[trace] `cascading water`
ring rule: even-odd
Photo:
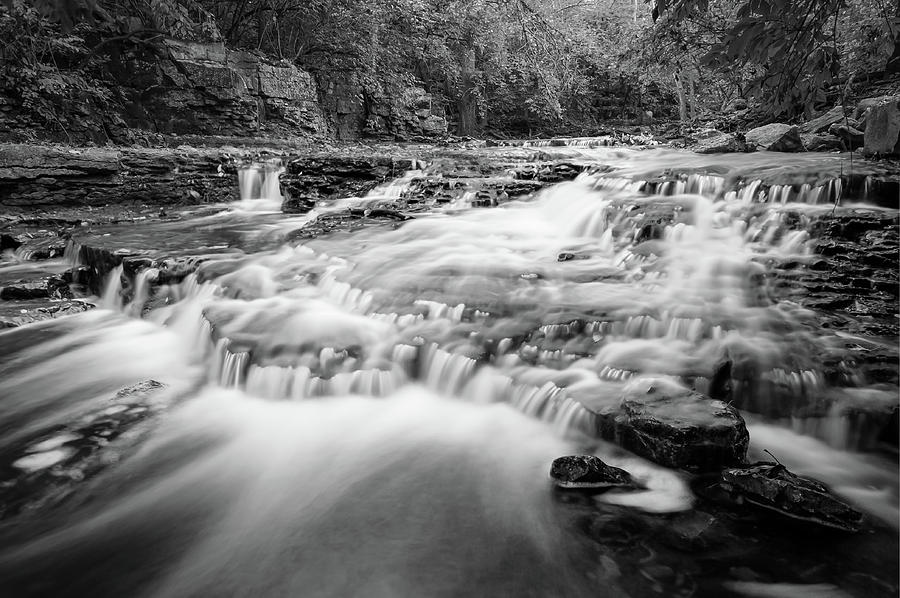
[[[97,448],[106,461],[38,526],[6,514],[8,534],[0,543],[0,584],[22,595],[177,596],[245,595],[364,596],[544,596],[689,594],[690,565],[659,586],[660,552],[631,537],[694,516],[688,478],[591,438],[596,412],[650,378],[709,392],[718,363],[732,362],[736,404],[750,411],[752,452],[770,451],[799,473],[814,474],[885,525],[898,527],[896,463],[879,455],[854,452],[870,443],[865,414],[896,404],[896,385],[851,370],[844,346],[888,341],[824,327],[824,315],[787,294],[780,276],[818,263],[816,225],[842,196],[841,181],[778,186],[738,176],[716,163],[709,170],[663,181],[650,172],[671,154],[604,149],[602,139],[566,145],[614,164],[616,172],[589,172],[529,199],[490,209],[473,209],[470,197],[397,226],[377,226],[248,254],[207,255],[195,274],[161,287],[159,267],[139,271],[124,302],[121,265],[110,274],[98,311],[1,334],[5,396],[0,405],[0,454],[36,437],[16,463],[69,481],[87,474],[65,465],[72,437],[89,438],[92,423],[113,416],[108,397],[124,385],[152,378],[168,385],[170,400],[139,406],[144,427]],[[552,458],[588,449],[632,473],[643,487],[637,492],[604,494],[598,502],[646,518],[628,528],[605,529],[597,520],[572,526],[549,490],[545,475]],[[238,173],[243,201],[279,200],[277,168],[264,164]],[[414,193],[418,169],[362,198],[348,198],[316,211],[372,205]],[[603,540],[635,549],[596,555],[571,528],[587,526]],[[281,227],[248,210],[245,223]],[[761,156],[760,169],[781,168],[773,158]],[[696,595],[724,595],[721,583]],[[694,171],[702,158],[681,154]]]

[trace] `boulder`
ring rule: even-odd
[[[840,138],[831,134],[801,134],[801,139],[807,151],[825,151],[840,150],[843,146]]]
[[[606,432],[618,445],[664,466],[695,471],[708,471],[741,464],[745,459],[749,443],[749,435],[744,420],[736,409],[729,404],[706,396],[666,379],[638,378],[627,385],[618,410],[612,414],[612,426],[604,426]]]
[[[887,155],[900,153],[900,97],[894,96],[881,103],[871,106],[865,114],[866,127],[864,137],[864,153],[869,154]]]
[[[602,490],[612,488],[632,488],[636,487],[630,474],[624,470],[606,464],[598,457],[591,455],[582,455],[578,456],[566,456],[555,459],[551,467],[550,476],[557,486],[565,489]]]
[[[802,151],[803,147],[798,127],[781,123],[773,123],[749,130],[745,136],[746,142],[749,147],[764,151],[794,152]]]
[[[828,133],[835,136],[841,140],[845,148],[850,149],[854,149],[863,145],[864,141],[864,133],[858,129],[851,123],[846,124],[836,123],[829,127]]]
[[[812,134],[824,132],[833,124],[841,122],[845,118],[843,106],[835,106],[829,111],[818,117],[800,125],[799,128],[800,132],[806,134]]]
[[[747,503],[792,518],[846,531],[858,531],[862,521],[862,514],[834,496],[827,487],[816,480],[796,475],[787,470],[783,465],[769,462],[760,462],[747,467],[727,469],[722,472],[720,485],[738,504]]]
[[[695,152],[703,154],[746,152],[747,148],[746,144],[733,134],[721,133],[720,134],[698,140],[693,148]]]

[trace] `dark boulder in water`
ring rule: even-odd
[[[603,490],[611,488],[635,488],[636,485],[627,471],[606,464],[598,457],[592,455],[563,456],[554,460],[551,467],[550,476],[558,487],[566,489],[597,490]]]
[[[663,379],[642,379],[630,384],[613,419],[612,426],[604,426],[607,436],[621,446],[639,455],[666,466],[696,471],[708,471],[744,463],[749,443],[749,435],[744,420],[736,409],[730,405]]]
[[[760,462],[747,467],[727,469],[722,472],[719,484],[738,504],[747,503],[792,518],[846,531],[858,531],[862,522],[862,514],[834,496],[826,486],[815,480],[793,474],[783,465],[769,462]]]

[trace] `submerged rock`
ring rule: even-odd
[[[862,521],[862,514],[831,494],[828,488],[816,480],[796,475],[787,470],[783,465],[769,462],[760,462],[747,467],[728,469],[722,472],[720,486],[739,504],[746,502],[761,508],[770,510],[788,517],[847,531],[858,531]]]
[[[760,150],[768,151],[791,152],[803,151],[803,146],[798,127],[781,123],[773,123],[752,129],[746,133],[745,138],[748,146]]]
[[[612,426],[606,426],[606,435],[626,449],[665,466],[698,471],[708,471],[744,463],[749,443],[749,435],[744,420],[736,409],[725,402],[713,399],[664,379],[639,379],[629,384],[618,411],[614,416]]]
[[[134,444],[143,431],[142,425],[161,413],[174,397],[165,384],[151,379],[121,389],[107,401],[98,402],[95,408],[69,425],[57,426],[35,432],[23,441],[10,445],[0,445],[0,520],[12,517],[22,512],[58,503],[70,495],[87,480],[119,460],[124,452]]]
[[[600,490],[618,487],[623,488],[632,488],[637,487],[628,472],[619,468],[607,465],[598,457],[590,455],[560,457],[554,460],[551,467],[550,475],[556,485],[561,488],[568,489]]]

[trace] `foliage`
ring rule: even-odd
[[[774,116],[788,116],[809,111],[826,102],[826,94],[832,85],[856,72],[873,70],[876,65],[885,63],[896,35],[887,16],[886,0],[751,0],[729,1],[705,0],[653,0],[659,19],[655,32],[662,38],[678,38],[681,29],[696,30],[697,23],[717,24],[714,28],[707,27],[708,35],[693,39],[700,43],[688,44],[681,34],[682,50],[680,57],[689,56],[697,67],[715,72],[718,76],[737,85],[740,95],[757,100],[764,110]]]

